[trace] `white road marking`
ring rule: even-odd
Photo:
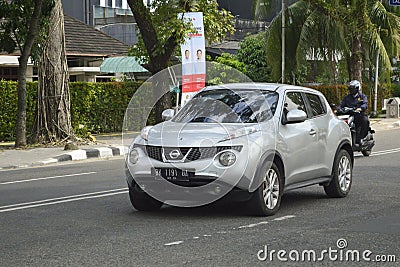
[[[280,221],[296,217],[295,215],[286,215],[288,216],[279,217],[274,219],[274,221]]]
[[[87,172],[85,173],[69,174],[65,175],[53,176],[49,177],[37,178],[23,180],[4,182],[0,183],[0,185],[4,185],[20,183],[36,181],[42,180],[46,180],[53,179],[69,177],[80,176],[92,174],[98,173],[96,172]]]
[[[237,227],[231,228],[234,230],[238,229],[251,228],[258,226],[263,225],[270,223],[271,222],[266,221],[262,221],[257,223],[246,225],[240,226],[236,228]],[[294,215],[287,215],[285,216],[284,216],[273,219],[273,221],[280,221],[293,218],[297,217]],[[176,241],[174,242],[164,244],[164,246],[169,246],[182,244],[185,241]],[[194,240],[196,240],[200,239],[200,236],[195,236],[190,239],[185,240],[187,241]],[[226,231],[218,231],[215,233],[220,234],[228,234],[228,232]],[[205,234],[201,236],[204,237],[211,237],[213,236],[209,234]],[[229,231],[229,233],[232,233],[232,231]]]
[[[264,222],[260,222],[258,223],[252,224],[241,226],[238,227],[238,229],[248,228],[252,228],[260,225],[267,224],[269,223],[266,221],[262,221]]]
[[[371,153],[370,157],[371,156],[376,156],[389,154],[396,153],[400,152],[400,148],[394,148],[396,149],[391,149],[387,150],[379,151]]]
[[[98,198],[115,195],[127,193],[129,191],[125,188],[120,188],[122,189],[117,189],[90,193],[77,195],[68,196],[64,197],[48,199],[37,201],[17,204],[4,206],[0,207],[0,213],[12,211],[25,209],[38,207],[58,204],[76,201],[88,199]]]
[[[173,242],[164,244],[164,246],[169,246],[182,244],[184,241],[177,241]]]

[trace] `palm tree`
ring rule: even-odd
[[[299,69],[311,52],[317,53],[318,57],[333,62],[340,57],[346,61],[350,80],[355,79],[362,81],[362,69],[368,65],[370,58],[375,58],[379,53],[380,62],[385,69],[390,71],[391,65],[390,58],[398,55],[400,44],[400,17],[389,11],[379,0],[298,0],[285,10],[286,20],[286,73],[292,73]],[[271,64],[273,77],[280,77],[281,27],[281,13],[272,21],[268,31],[267,44],[267,56]],[[259,4],[263,2],[269,2],[273,0],[256,0]]]

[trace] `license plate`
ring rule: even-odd
[[[156,179],[164,178],[165,179],[171,181],[189,181],[190,177],[192,177],[196,174],[193,170],[184,170],[176,168],[153,168],[152,170],[152,174],[155,175]]]

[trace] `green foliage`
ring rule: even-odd
[[[175,35],[176,43],[181,45],[184,41],[187,32],[193,31],[193,27],[191,23],[185,23],[181,16],[177,15],[186,11],[193,12],[203,12],[204,27],[206,40],[210,43],[220,42],[226,35],[234,32],[234,26],[233,15],[229,12],[223,9],[219,10],[217,1],[209,0],[199,0],[195,1],[191,0],[187,1],[180,1],[176,4],[172,4],[168,1],[160,0],[152,1],[151,14],[151,21],[157,32],[157,38],[158,42],[153,50],[154,52],[153,56],[166,54],[166,42],[171,36],[172,31]],[[143,63],[149,63],[149,56],[141,35],[139,37],[139,41],[130,49],[129,54],[141,59]],[[174,49],[178,54],[180,53],[178,47],[174,47]]]
[[[400,97],[400,84],[396,83],[393,83],[391,84],[393,92],[393,97]]]
[[[26,39],[27,41],[31,19],[33,14],[34,6],[35,5],[33,0],[18,0],[12,1],[0,0],[0,18],[4,18],[0,23],[0,51],[4,51],[11,54],[17,48],[22,52]],[[54,4],[54,0],[44,0],[44,5],[42,9],[42,14],[39,26],[40,31],[38,36],[36,36],[34,45],[32,49],[32,57],[36,63],[41,53],[41,46],[38,44],[42,43],[46,35],[46,31],[48,24],[48,17]]]
[[[0,83],[0,141],[11,140],[15,140],[15,134],[17,107],[17,82],[1,80]],[[36,102],[37,82],[27,83],[27,118],[29,118],[27,121],[27,129],[31,129],[33,125],[35,109]]]
[[[114,83],[90,83],[74,82],[70,84],[72,124],[75,132],[85,137],[88,131],[93,133],[116,132],[121,132],[124,119],[125,111],[132,97],[141,84],[138,82]],[[0,141],[14,140],[17,105],[17,83],[10,81],[0,81],[0,118]],[[27,130],[29,135],[32,128],[36,103],[37,87],[37,82],[27,83]]]
[[[245,63],[238,60],[235,56],[228,53],[222,53],[221,56],[217,56],[215,59],[215,62],[226,65],[232,67],[241,72],[245,73],[246,71],[246,67]]]
[[[334,104],[339,105],[344,96],[348,94],[348,90],[347,85],[324,85],[320,86],[307,86],[317,90],[323,93],[328,101],[330,103]],[[385,84],[378,88],[378,110],[382,110],[383,99],[390,98],[392,94],[390,88],[387,84]],[[368,107],[367,112],[373,110],[374,88],[373,83],[369,86],[364,84],[362,90],[363,93],[367,96],[368,100]]]
[[[222,53],[222,56],[216,57],[213,62],[209,55],[206,56],[208,62],[207,65],[207,85],[213,85],[227,83],[250,82],[250,80],[245,74],[245,69],[246,67],[244,63],[237,60],[235,56],[228,53]]]
[[[285,76],[296,73],[301,65],[311,56],[311,50],[318,60],[328,61],[335,61],[334,57],[340,54],[342,59],[348,64],[349,76],[359,78],[362,68],[356,59],[360,58],[366,68],[371,58],[375,58],[378,52],[381,65],[390,71],[391,65],[390,58],[398,56],[400,45],[400,18],[385,7],[380,0],[361,0],[345,1],[299,0],[287,8],[285,12],[286,17],[285,39],[286,43],[285,54]],[[272,22],[269,28],[267,43],[267,54],[272,73],[272,78],[275,80],[281,76],[281,13]],[[268,0],[261,0],[257,2],[268,2]],[[361,47],[356,43],[361,41]]]
[[[264,33],[262,33],[255,35],[251,36],[247,36],[244,40],[240,42],[240,48],[236,55],[236,57],[239,61],[243,62],[246,67],[245,70],[245,74],[254,81],[259,82],[263,82],[270,81],[270,71],[267,64],[267,59],[265,46],[266,44],[266,37]]]

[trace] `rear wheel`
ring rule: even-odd
[[[161,207],[163,203],[153,198],[145,192],[140,190],[140,189],[135,186],[136,187],[129,187],[129,195],[132,206],[137,210],[142,211],[152,211],[159,210]]]
[[[274,215],[278,210],[280,206],[283,189],[282,175],[279,169],[274,162],[262,175],[261,185],[258,188],[253,194],[252,198],[248,201],[251,209],[255,215],[263,216],[267,216]]]
[[[331,197],[345,197],[349,192],[351,187],[352,181],[352,163],[351,158],[349,154],[345,149],[340,150],[335,159],[332,174],[332,179],[329,185],[323,187],[327,195]]]

